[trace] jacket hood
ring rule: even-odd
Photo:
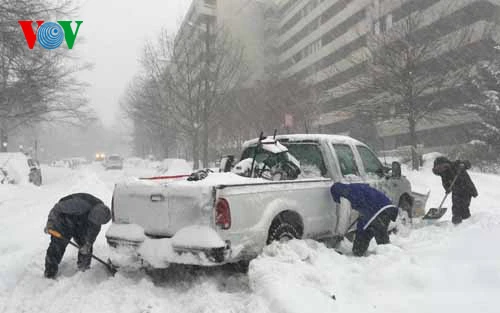
[[[337,182],[332,186],[331,191],[333,198],[335,202],[340,203],[340,197],[344,197],[346,198],[349,194],[349,189],[347,185],[343,183]]]
[[[90,211],[88,216],[88,220],[92,223],[96,225],[103,225],[107,223],[111,218],[111,214],[110,210],[107,206],[102,203],[95,205]]]
[[[439,156],[441,157],[437,157],[434,161],[434,166],[435,166],[443,164],[451,164],[451,161],[447,158],[443,156]]]

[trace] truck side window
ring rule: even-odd
[[[340,168],[343,176],[352,175],[359,176],[359,171],[356,164],[353,152],[350,146],[345,144],[333,144],[334,149],[336,153]]]
[[[375,154],[366,147],[362,146],[357,146],[357,148],[364,166],[366,174],[367,173],[369,173],[380,174],[383,167],[381,163],[378,158],[374,155]]]
[[[300,163],[302,172],[300,177],[305,178],[326,177],[327,173],[327,170],[324,162],[322,153],[318,145],[313,143],[290,143],[292,142],[283,144],[289,149],[289,151]]]

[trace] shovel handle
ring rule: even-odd
[[[438,210],[441,209],[441,208],[445,201],[448,196],[449,193],[451,193],[451,189],[452,189],[457,179],[461,172],[461,169],[459,169],[456,174],[449,187],[450,192],[447,192],[445,195],[438,208]]]

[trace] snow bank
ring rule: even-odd
[[[336,301],[331,297],[335,295],[331,288],[331,283],[324,274],[317,270],[314,265],[318,255],[318,244],[313,241],[304,241],[292,240],[286,244],[274,243],[265,248],[261,256],[251,262],[249,273],[250,286],[255,293],[267,300],[271,312],[282,313],[294,313],[339,312]]]
[[[441,153],[437,152],[432,152],[430,153],[425,154],[422,156],[423,160],[423,168],[426,169],[432,169],[434,161],[437,157],[445,156]]]
[[[28,158],[24,154],[19,152],[20,153],[0,153],[0,167],[6,169],[9,177],[14,179],[15,184],[29,184],[29,178],[30,168],[28,164]]]

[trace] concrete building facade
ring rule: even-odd
[[[436,66],[439,66],[439,57],[450,54],[467,55],[472,63],[491,53],[486,47],[493,48],[492,39],[498,43],[498,38],[487,37],[485,30],[498,25],[500,1],[495,0],[289,0],[281,3],[278,8],[279,18],[277,49],[280,66],[283,76],[293,76],[306,81],[328,95],[321,107],[323,113],[316,123],[320,130],[326,132],[340,132],[351,123],[347,121],[353,117],[352,106],[363,101],[366,94],[351,87],[351,81],[363,73],[368,36],[383,34],[404,21],[408,16],[418,11],[423,18],[417,31],[428,40],[448,37],[451,41],[464,29],[471,33],[468,41],[454,51],[450,51],[445,47],[436,53]],[[456,91],[448,90],[445,97],[458,101]],[[442,71],[450,71],[454,68],[443,68]]]
[[[209,36],[214,44],[212,35],[217,32],[225,31],[235,45],[241,45],[243,48],[245,62],[252,74],[248,81],[260,79],[264,74],[266,66],[272,61],[267,56],[265,48],[268,42],[265,36],[265,25],[262,4],[254,0],[193,0],[191,6],[186,14],[176,37],[176,42],[184,44],[188,42],[192,43],[194,49],[203,50],[204,46],[207,26],[209,29]]]

